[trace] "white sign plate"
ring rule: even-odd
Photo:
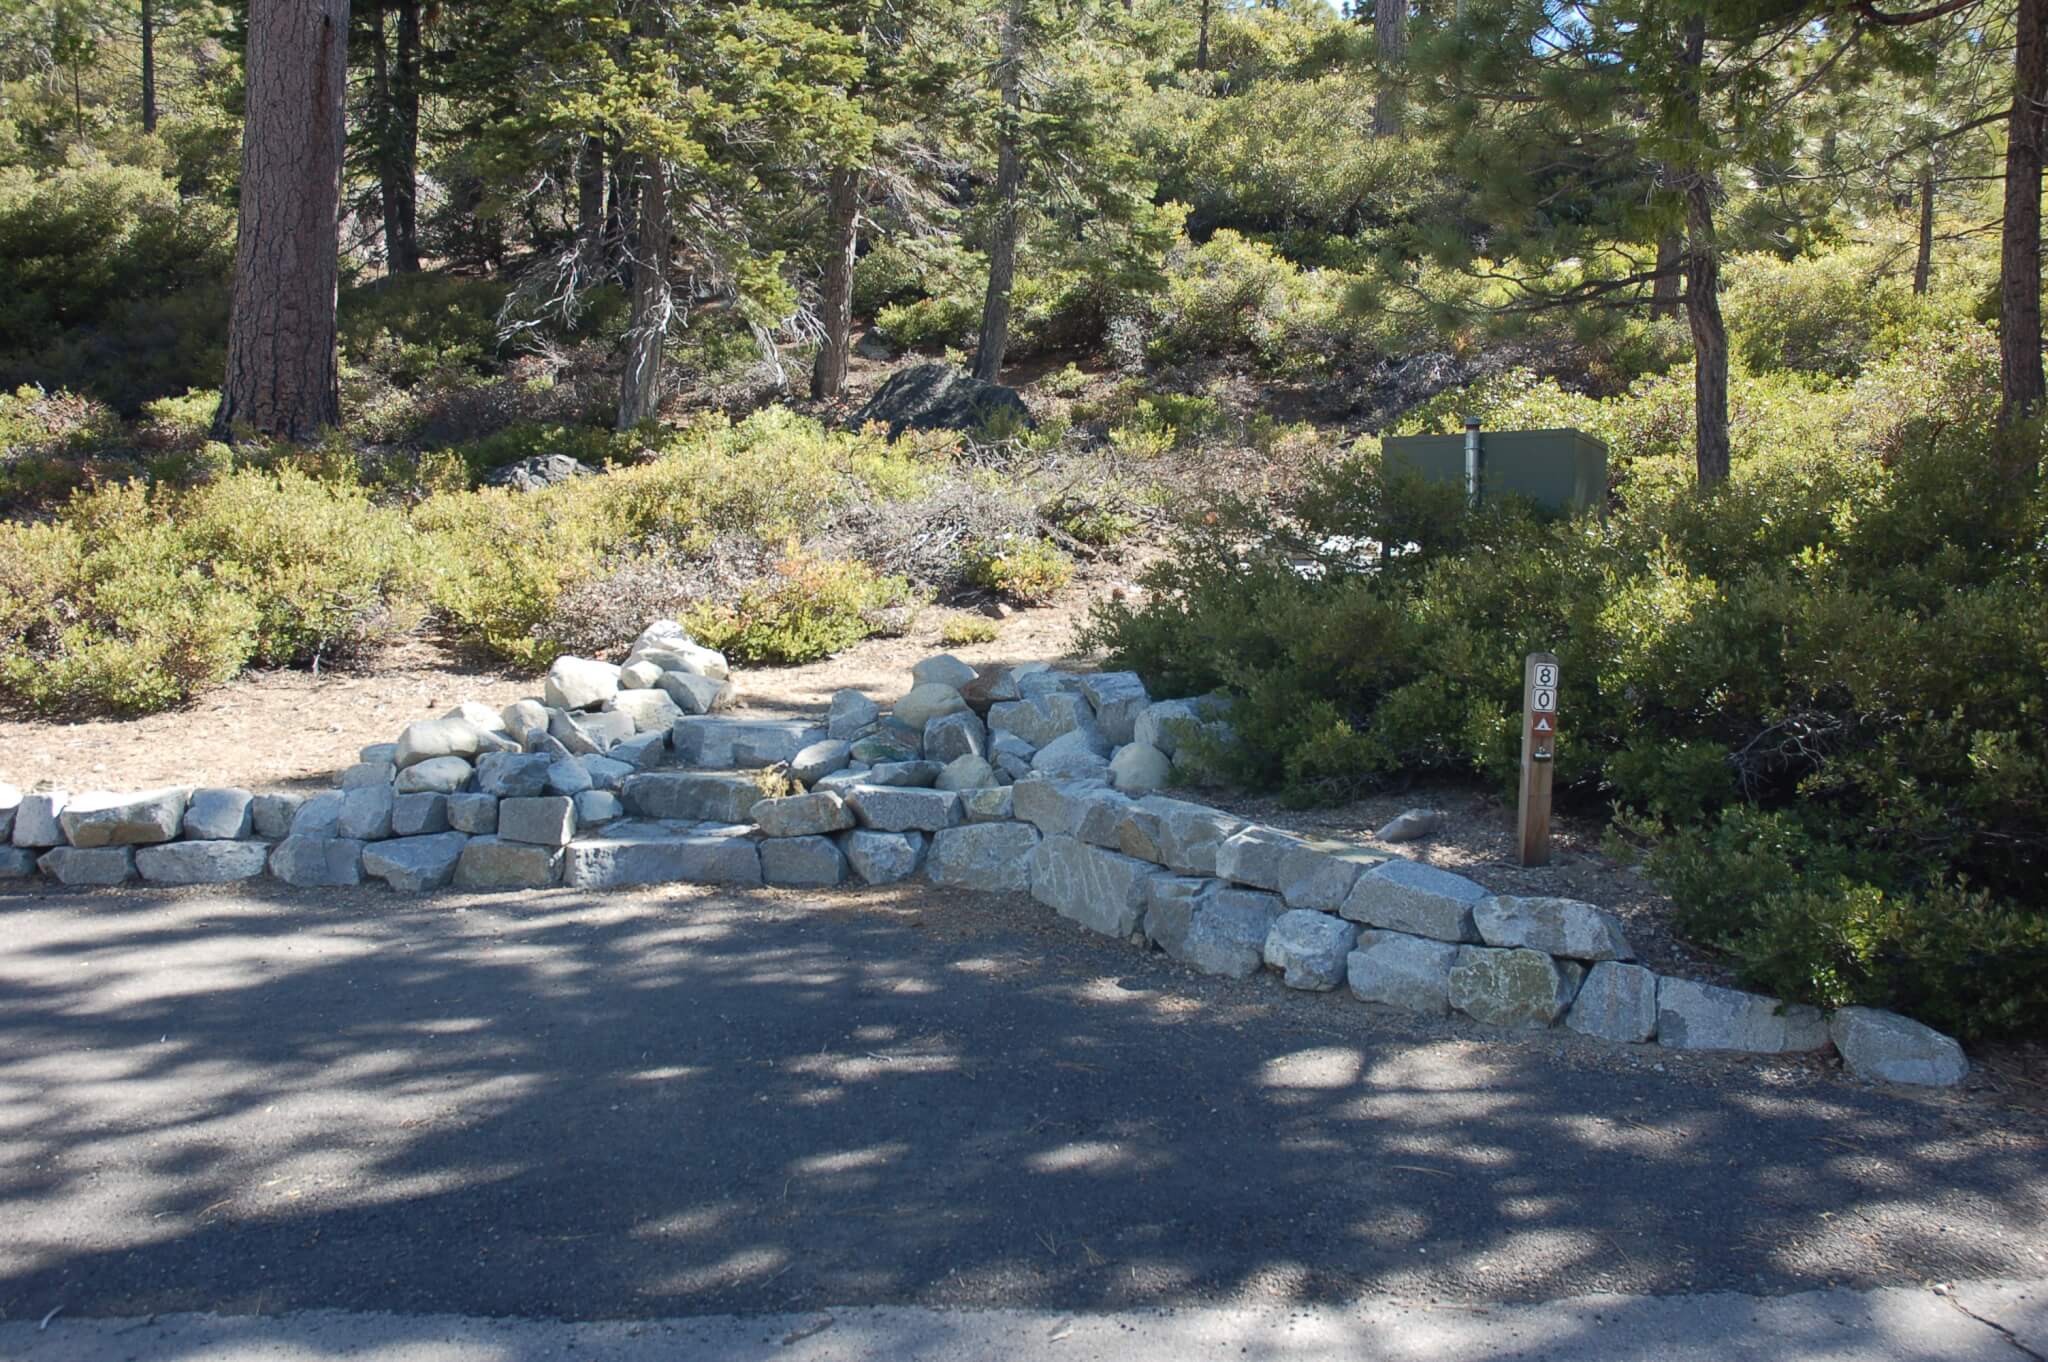
[[[1553,664],[1537,664],[1534,670],[1533,684],[1540,688],[1555,688],[1557,683],[1557,667]]]
[[[1538,712],[1554,712],[1556,707],[1556,694],[1554,689],[1537,688],[1533,693],[1531,704],[1532,710]]]

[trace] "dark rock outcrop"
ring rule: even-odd
[[[856,428],[875,421],[885,425],[892,440],[907,430],[977,430],[994,421],[1009,419],[1026,428],[1035,424],[1019,393],[1009,387],[983,382],[960,370],[941,363],[928,363],[905,369],[891,376],[856,413],[851,423]]]
[[[579,477],[593,475],[595,470],[568,455],[555,454],[533,456],[494,470],[482,479],[485,486],[508,486],[524,492],[535,491]]]

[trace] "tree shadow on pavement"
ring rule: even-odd
[[[1591,1056],[1559,1037],[1512,1037],[1279,990],[1272,980],[1212,981],[1083,932],[1022,897],[983,899],[984,926],[961,931],[922,890],[816,906],[790,895],[672,890],[407,899],[370,889],[311,893],[260,882],[228,890],[15,896],[0,907],[0,1319],[209,1311],[235,1315],[325,1308],[564,1319],[664,1317],[870,1304],[1106,1309],[1226,1301],[1339,1303],[1373,1292],[1437,1299],[1537,1300],[1588,1292],[1781,1291],[1963,1277],[2042,1275],[2048,1144],[2038,1123],[1824,1079],[1802,1082],[1652,1051]]]

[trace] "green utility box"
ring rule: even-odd
[[[1521,496],[1545,509],[1563,513],[1604,510],[1607,497],[1607,449],[1601,441],[1581,431],[1569,429],[1478,432],[1478,502],[1499,494]],[[1467,435],[1391,436],[1383,441],[1383,455],[1388,467],[1407,467],[1428,482],[1467,486]]]

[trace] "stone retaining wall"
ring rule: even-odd
[[[1563,1027],[1607,1042],[1780,1054],[1836,1047],[1853,1073],[1885,1081],[1947,1086],[1968,1070],[1955,1041],[1899,1015],[1859,1008],[1820,1011],[1654,972],[1636,963],[1620,922],[1596,906],[1566,899],[1495,896],[1467,878],[1416,862],[1264,827],[1157,790],[1193,757],[1190,734],[1228,728],[1221,701],[1150,699],[1134,673],[1074,675],[1034,666],[980,673],[951,657],[927,658],[892,711],[853,691],[839,693],[826,724],[721,715],[732,694],[725,659],[657,621],[621,666],[563,657],[549,673],[543,696],[495,711],[468,703],[366,750],[333,790],[309,796],[216,789],[80,794],[0,790],[0,879],[42,875],[66,885],[230,883],[267,874],[298,887],[384,882],[399,892],[615,887],[670,883],[818,888],[913,879],[966,890],[1024,893],[1083,927],[1165,953],[1199,972],[1241,977],[1271,968],[1287,988],[1348,993],[1365,1002],[1510,1028]]]

